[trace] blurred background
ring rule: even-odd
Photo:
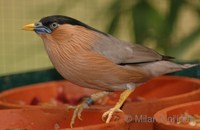
[[[109,33],[122,40],[144,45],[154,49],[163,54],[175,57],[180,61],[185,61],[187,62],[200,60],[200,0],[30,0],[32,1],[24,0],[0,0],[0,75],[4,75],[35,70],[40,70],[52,67],[43,46],[42,40],[33,32],[22,31],[21,29],[24,24],[36,22],[45,16],[58,14],[73,17],[99,30]]]

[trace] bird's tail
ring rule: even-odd
[[[180,66],[182,67],[180,68],[185,69],[190,68],[195,66],[200,65],[200,64],[185,64]]]
[[[183,65],[174,63],[170,61],[156,61],[158,62],[154,62],[150,64],[146,64],[142,66],[141,67],[149,73],[149,75],[154,77],[157,76],[162,75],[173,72],[189,68],[199,65],[200,64],[185,64]]]

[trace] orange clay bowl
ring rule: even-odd
[[[173,105],[194,101],[200,100],[200,80],[198,79],[184,77],[170,76],[161,76],[163,77],[158,77],[151,80],[139,87],[130,95],[123,107],[123,111],[130,116],[129,118],[133,119],[132,123],[130,123],[131,125],[131,129],[134,130],[153,130],[153,123],[152,119],[154,114],[158,111],[162,109]]]
[[[110,123],[104,123],[101,119],[101,118],[103,111],[99,110],[85,110],[82,114],[82,118],[83,120],[81,121],[77,119],[75,122],[74,128],[70,129],[70,122],[72,115],[73,111],[68,111],[64,109],[43,109],[31,108],[27,108],[25,109],[10,109],[0,110],[0,130],[70,130],[120,130],[124,130],[128,129],[128,125],[125,121],[126,117],[123,113],[115,113]]]
[[[63,81],[54,81],[41,83],[23,86],[16,88],[4,91],[5,92],[0,93],[0,108],[12,108],[33,107],[46,107],[50,108],[65,107],[67,106],[63,104],[66,104],[75,105],[79,103],[83,97],[91,95],[93,93],[97,92],[97,90],[88,89],[86,88],[80,87],[71,83],[67,81],[61,80]]]
[[[161,76],[163,77],[158,77],[151,80],[139,87],[131,94],[122,108],[125,113],[129,114],[129,121],[133,120],[131,124],[131,129],[140,130],[153,130],[153,122],[145,120],[146,117],[152,117],[159,110],[166,107],[170,106],[200,99],[200,80],[191,78],[171,76]],[[66,81],[53,81],[49,82],[29,85],[5,91],[0,94],[0,108],[21,108],[27,107],[58,108],[62,108],[67,106],[63,104],[68,104],[75,105],[79,103],[82,98],[98,91],[96,90],[89,89],[77,86]],[[104,110],[108,106],[114,105],[117,101],[120,93],[116,91],[116,93],[106,97],[102,100],[96,104],[96,106],[100,104]],[[144,121],[140,121],[140,116],[144,117]]]
[[[91,89],[86,88],[75,85],[65,80],[60,80],[62,81],[55,81],[40,83],[22,86],[20,87],[4,91],[4,92],[0,93],[0,107],[1,109],[8,108],[18,108],[31,107],[54,108],[66,107],[68,105],[76,105],[80,103],[84,97],[90,96],[90,95],[94,93],[99,92],[99,90]],[[103,108],[108,108],[109,106],[114,105],[117,101],[119,97],[119,93],[118,93],[111,95],[100,100],[96,102],[93,108],[98,108],[102,109]]]
[[[180,120],[180,115],[182,115],[186,112],[192,115],[196,114],[199,115],[200,115],[200,101],[195,101],[197,102],[193,102],[182,104],[177,105],[163,109],[157,112],[154,116],[154,117],[156,120],[156,122],[154,122],[154,130],[200,130],[200,126],[191,126],[187,124],[188,125],[182,124],[177,124],[176,121],[179,120]]]

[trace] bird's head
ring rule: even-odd
[[[79,21],[69,17],[60,15],[55,15],[51,16],[48,16],[43,18],[38,22],[30,24],[25,25],[22,29],[28,31],[34,31],[39,34],[50,34],[60,26],[67,24],[72,25],[78,25],[83,26],[84,24]],[[87,26],[86,24],[85,26]]]
[[[76,31],[87,30],[94,32],[103,33],[75,19],[70,17],[59,15],[55,15],[51,16],[48,16],[43,18],[38,22],[30,24],[25,25],[22,29],[24,30],[31,31],[35,31],[39,36],[50,35],[48,36],[59,35],[66,34],[68,32],[72,33]]]
[[[79,21],[69,17],[65,16],[58,15],[54,15],[52,16],[48,16],[43,18],[39,20],[39,22],[34,23],[25,25],[22,29],[28,31],[34,31],[41,36],[44,35],[50,35],[57,30],[62,30],[62,28],[66,25],[79,25],[84,24]]]

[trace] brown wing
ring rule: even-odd
[[[93,43],[93,50],[94,50],[102,55],[103,55],[112,61],[117,64],[131,64],[144,63],[162,60],[164,59],[168,59],[167,55],[163,57],[163,56],[151,49],[137,44],[131,44],[120,40],[115,38],[110,35],[106,36],[99,34],[99,36],[97,41],[94,45]]]

